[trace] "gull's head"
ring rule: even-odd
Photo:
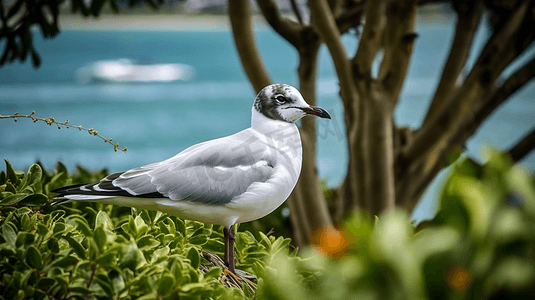
[[[323,118],[331,118],[327,111],[321,108],[308,105],[300,93],[296,88],[286,84],[271,84],[262,89],[258,94],[255,100],[254,109],[268,118],[293,123],[307,115],[314,115]]]

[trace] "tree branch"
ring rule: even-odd
[[[333,16],[336,18],[340,13],[340,12],[343,2],[342,0],[327,0],[328,2],[329,7]]]
[[[405,153],[404,157],[407,161],[411,161],[420,157],[425,157],[440,145],[448,145],[452,132],[462,124],[462,120],[476,101],[490,88],[495,84],[495,81],[504,68],[520,53],[515,50],[511,40],[515,38],[515,34],[522,24],[527,11],[529,1],[524,1],[511,15],[503,27],[490,38],[477,61],[463,85],[455,96],[451,103],[426,126],[421,128],[416,134],[415,141]]]
[[[301,25],[281,16],[277,4],[272,0],[258,0],[257,3],[264,17],[275,31],[295,47],[299,48],[303,45],[300,45],[300,36],[301,30],[305,27]],[[229,0],[229,3],[233,1]]]
[[[417,6],[415,1],[409,1],[403,4],[395,2],[390,3],[387,12],[387,24],[383,43],[384,47],[384,56],[379,73],[378,80],[381,80],[392,99],[392,103],[395,105],[398,99],[399,94],[406,76],[412,52],[413,44],[417,36],[414,32],[416,17]]]
[[[509,150],[509,153],[512,159],[516,162],[520,161],[523,157],[532,151],[535,147],[535,128],[533,128],[530,133],[524,136],[513,148]]]
[[[290,0],[291,6],[293,11],[296,16],[297,20],[298,18],[298,23],[302,26],[304,26],[304,22],[300,11],[298,6],[296,2],[296,0]],[[262,0],[261,2],[263,2]]]
[[[362,15],[365,11],[366,3],[365,1],[361,1],[356,4],[356,6],[348,10],[343,12],[336,17],[336,23],[339,31],[342,35],[346,33],[351,29],[361,25],[362,21]]]
[[[8,119],[10,118],[17,122],[19,118],[26,118],[30,119],[35,123],[41,121],[45,123],[50,126],[53,124],[57,126],[58,129],[65,128],[74,128],[80,131],[85,130],[91,135],[101,138],[105,142],[113,146],[115,151],[120,150],[123,152],[127,152],[127,147],[121,148],[119,147],[119,143],[113,143],[111,138],[107,138],[101,135],[100,135],[98,131],[92,128],[85,128],[81,125],[75,126],[77,125],[71,125],[68,120],[61,122],[56,121],[54,117],[42,118],[35,116],[35,111],[31,111],[33,112],[29,115],[21,115],[17,112],[12,115],[0,115],[0,119]]]
[[[374,1],[370,1],[367,6],[366,11],[366,17],[364,29],[360,40],[356,55],[353,59],[353,63],[356,67],[358,76],[371,77],[371,67],[374,59],[381,45],[383,33],[386,26],[386,1],[382,0],[378,0]]]
[[[264,87],[271,83],[270,77],[261,59],[253,34],[251,17],[249,11],[249,0],[229,0],[228,5],[229,15],[235,42],[239,56],[245,71],[256,92],[258,92]]]
[[[481,10],[479,1],[467,1],[459,4],[457,11],[458,19],[454,38],[447,61],[444,67],[440,81],[424,121],[424,126],[433,119],[448,105],[448,100],[452,99],[455,89],[456,82],[464,67],[470,52],[473,38],[481,18]]]
[[[353,77],[351,72],[350,65],[345,49],[340,39],[340,35],[333,16],[328,5],[325,0],[310,0],[309,4],[313,18],[313,23],[314,27],[321,37],[327,46],[331,54],[340,83],[342,97],[346,106],[349,102],[356,106],[358,104],[358,100],[353,82]],[[350,111],[346,109],[346,113],[350,113]]]
[[[463,145],[466,140],[473,134],[484,120],[497,108],[510,97],[535,77],[535,57],[520,69],[519,69],[508,78],[499,88],[495,88],[479,101],[470,115],[472,117],[464,119],[462,126],[459,126],[454,135],[452,140],[452,144],[457,145]]]

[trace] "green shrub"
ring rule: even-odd
[[[251,299],[498,299],[503,298],[532,299],[535,291],[535,183],[530,174],[511,164],[505,155],[492,153],[488,162],[483,167],[466,158],[455,163],[441,195],[437,217],[414,227],[405,211],[393,210],[373,219],[355,210],[339,229],[325,228],[312,238],[314,246],[297,254],[297,249],[290,251],[288,238],[268,236],[264,233],[238,232],[236,240],[236,267],[252,273],[259,278],[256,292],[246,289],[227,288],[221,281],[222,268],[212,268],[201,273],[199,266],[208,262],[200,255],[201,251],[210,251],[222,256],[223,247],[221,227],[181,219],[158,212],[84,202],[69,203],[58,208],[48,206],[49,191],[62,185],[99,180],[108,172],[89,173],[79,167],[78,174],[69,175],[61,163],[53,173],[46,172],[38,165],[31,166],[27,173],[16,171],[6,161],[6,172],[0,175],[0,299],[34,298],[39,299]]]
[[[32,165],[27,173],[14,170],[6,159],[6,172],[0,173],[0,187],[2,191],[0,199],[0,299],[7,299],[83,299],[245,299],[252,291],[226,288],[219,279],[222,272],[221,268],[211,268],[205,273],[199,271],[199,265],[207,262],[199,255],[202,249],[222,255],[223,248],[222,227],[188,220],[184,220],[155,211],[139,210],[90,202],[74,202],[58,207],[43,206],[48,203],[50,190],[64,185],[95,181],[106,175],[106,170],[92,174],[79,167],[77,174],[69,176],[64,166],[59,162],[53,174],[49,174],[37,164]],[[236,240],[236,262],[238,268],[254,273],[264,267],[263,260],[270,256],[270,251],[279,252],[288,246],[289,239],[262,236],[262,240],[258,240],[249,232],[238,232]]]
[[[505,155],[492,153],[487,164],[481,167],[469,159],[463,159],[456,163],[442,193],[439,212],[434,219],[416,228],[410,223],[407,213],[397,210],[386,213],[372,221],[362,213],[356,212],[338,229],[324,229],[316,239],[316,249],[306,249],[301,255],[309,258],[301,260],[278,256],[264,270],[257,294],[262,299],[490,299],[533,299],[535,292],[535,186],[531,175],[518,167],[513,167]]]

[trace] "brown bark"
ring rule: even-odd
[[[429,156],[437,157],[443,146],[448,144],[452,134],[460,124],[462,120],[468,112],[470,107],[478,100],[487,89],[491,88],[498,77],[506,66],[515,58],[514,43],[515,34],[522,24],[528,8],[529,1],[524,1],[509,18],[505,25],[497,32],[488,41],[476,63],[462,86],[456,94],[447,109],[442,110],[427,126],[422,128],[417,134],[414,142],[409,148],[404,155],[406,160],[410,163],[419,159],[425,159]]]
[[[512,94],[512,89],[521,87],[529,76],[529,66],[533,67],[533,61],[516,73],[498,89],[494,87],[497,79],[505,67],[509,64],[528,46],[524,43],[522,47],[516,47],[514,41],[528,39],[528,44],[534,40],[532,35],[519,36],[519,29],[525,20],[528,3],[524,2],[509,17],[502,27],[490,38],[467,78],[453,98],[449,106],[443,109],[435,120],[422,127],[416,134],[415,141],[408,145],[410,155],[401,154],[397,161],[396,196],[398,205],[408,210],[412,210],[428,185],[443,166],[444,160],[449,152],[456,148],[461,148],[464,143],[475,131],[487,116]],[[421,141],[420,148],[416,147]],[[507,90],[506,94],[499,94]]]
[[[448,58],[443,70],[441,78],[425,118],[423,127],[427,125],[430,121],[437,116],[437,114],[447,108],[450,100],[457,89],[456,86],[458,78],[465,66],[471,47],[474,35],[478,27],[481,16],[480,1],[468,1],[460,3],[457,11],[458,15],[455,35]]]
[[[228,5],[229,14],[236,47],[243,67],[256,92],[258,92],[264,87],[271,83],[270,77],[263,63],[256,45],[252,28],[252,22],[250,14],[249,1],[247,0],[229,0]]]

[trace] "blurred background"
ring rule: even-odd
[[[90,170],[106,168],[112,173],[169,158],[193,144],[234,133],[250,126],[250,112],[255,93],[244,73],[235,48],[227,14],[226,1],[190,1],[168,1],[155,12],[146,7],[129,7],[119,1],[121,14],[114,15],[104,9],[99,19],[70,15],[68,6],[60,18],[61,33],[54,39],[46,40],[34,30],[34,44],[42,59],[40,68],[34,69],[30,61],[6,65],[0,69],[0,114],[28,114],[34,111],[36,116],[45,118],[52,116],[58,121],[69,120],[70,124],[91,127],[129,149],[126,153],[113,151],[111,146],[83,131],[52,128],[42,123],[33,124],[30,119],[0,120],[0,156],[10,160],[15,169],[24,170],[38,160],[50,171],[60,159],[72,172],[78,164]],[[408,74],[395,115],[396,125],[415,129],[420,126],[437,85],[455,28],[456,16],[447,6],[433,5],[419,11],[416,30],[418,34]],[[346,174],[347,156],[343,111],[339,96],[338,80],[327,49],[322,47],[318,75],[318,105],[328,110],[334,118],[330,121],[318,120],[318,152],[317,163],[320,178],[331,188],[341,184]],[[490,116],[466,145],[466,154],[482,162],[484,147],[508,148],[535,126],[535,84],[531,82]],[[255,19],[255,37],[267,68],[276,82],[297,85],[297,54],[292,46],[271,29],[258,14]],[[430,187],[413,213],[413,219],[419,220],[431,217],[436,209],[436,197],[445,173],[444,170]],[[484,22],[477,33],[469,65],[474,61],[491,31]],[[355,34],[342,39],[350,54],[358,43]],[[521,161],[529,170],[535,170],[535,152]],[[289,11],[288,1],[280,1],[280,9]],[[535,52],[531,47],[528,57]]]

